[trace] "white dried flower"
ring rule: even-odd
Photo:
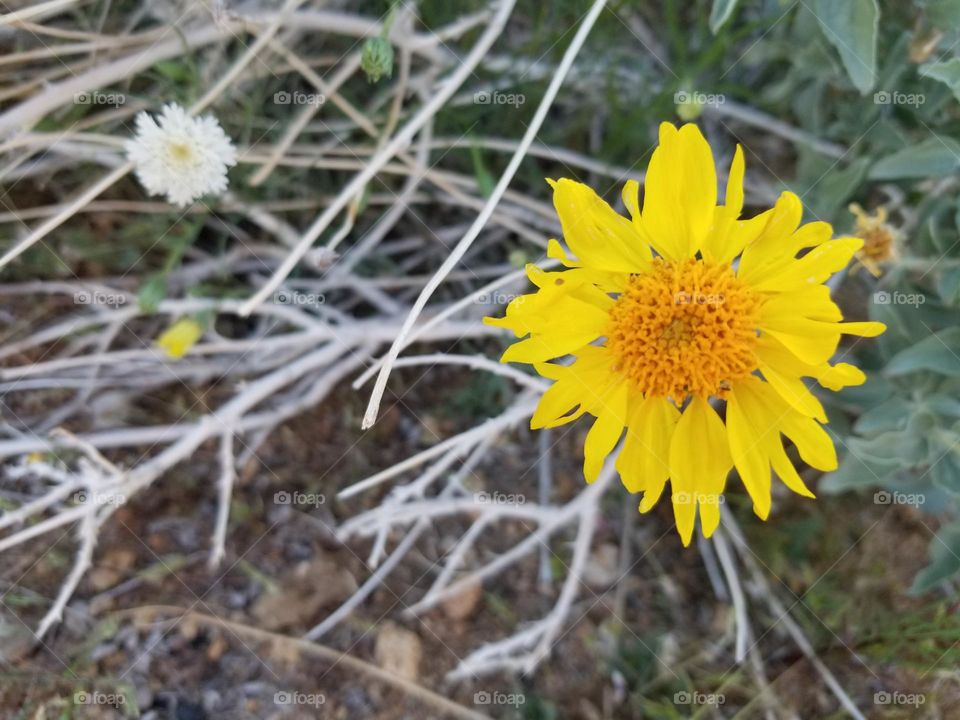
[[[127,157],[135,164],[136,174],[140,182],[150,195],[165,195],[170,203],[180,206],[187,205],[203,195],[221,193],[227,189],[227,168],[236,164],[236,150],[214,116],[190,117],[180,105],[167,104],[159,118],[159,122],[143,111],[136,118],[136,136],[126,143]]]

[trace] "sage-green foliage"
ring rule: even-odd
[[[742,102],[844,149],[841,154],[800,139],[797,145],[797,163],[792,173],[764,158],[784,186],[799,193],[812,216],[832,222],[840,231],[852,230],[852,218],[844,209],[851,200],[871,209],[882,204],[890,208],[893,225],[903,227],[896,258],[886,265],[879,280],[861,269],[846,279],[837,295],[848,314],[886,322],[889,330],[880,338],[841,347],[841,352],[866,369],[869,381],[831,400],[831,429],[837,439],[842,465],[819,484],[822,491],[860,490],[877,505],[911,504],[946,521],[932,542],[930,565],[918,574],[912,590],[919,593],[960,572],[960,522],[957,518],[960,476],[960,211],[958,207],[960,63],[960,0],[879,3],[875,0],[817,0],[805,3],[762,3],[763,12],[751,4],[714,0],[710,23],[719,36],[762,16],[768,25],[766,34],[743,55],[742,67],[731,71],[724,62],[718,63],[715,79],[705,70],[691,84],[705,92],[724,92],[727,102]],[[740,82],[752,90],[741,95]],[[748,136],[747,165],[751,167]]]
[[[955,46],[960,19],[960,1],[919,2],[879,7],[874,0],[833,3],[826,0],[810,5],[841,62],[829,84],[818,91],[811,127],[836,133],[847,127],[845,144],[854,143],[845,163],[861,175],[833,205],[852,197],[867,205],[886,198],[905,227],[898,253],[877,283],[865,282],[866,272],[849,282],[866,295],[868,315],[887,324],[887,333],[868,344],[871,350],[851,349],[868,371],[869,380],[863,387],[847,389],[841,396],[841,408],[856,418],[848,432],[838,433],[842,459],[839,469],[825,478],[820,487],[830,491],[868,488],[878,505],[907,504],[950,518],[931,545],[931,564],[918,574],[912,590],[919,593],[960,572],[960,523],[956,519],[960,482],[960,217],[957,200],[960,145],[956,140],[960,86],[960,62]],[[858,101],[850,92],[839,94],[845,83],[866,97]]]

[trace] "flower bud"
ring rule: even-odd
[[[381,37],[371,37],[366,40],[363,46],[361,60],[361,68],[368,77],[369,82],[374,83],[379,81],[382,76],[391,77],[393,66],[393,48],[389,41]]]

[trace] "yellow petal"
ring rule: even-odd
[[[610,274],[580,267],[571,269],[551,272],[531,263],[526,265],[525,269],[528,277],[533,284],[545,292],[542,304],[548,306],[556,301],[548,298],[567,296],[586,302],[606,311],[614,305],[615,301],[609,294],[611,288],[607,287]]]
[[[655,505],[669,476],[669,458],[670,440],[681,413],[666,399],[650,397],[636,402],[628,420],[627,432],[623,449],[618,457],[617,467],[624,485],[632,493],[645,491],[640,505],[640,512],[646,512]]]
[[[678,531],[685,546],[689,544],[692,538],[698,495],[716,493],[718,488],[723,488],[726,477],[732,465],[724,424],[707,401],[695,397],[681,415],[672,437],[669,454],[674,513]]]
[[[800,318],[835,323],[843,319],[841,311],[831,298],[830,289],[824,285],[811,285],[788,292],[779,293],[768,297],[763,304],[761,315],[761,325],[767,321],[784,320],[789,327],[790,321]]]
[[[803,362],[812,365],[820,365],[827,362],[834,354],[839,343],[842,325],[834,322],[825,322],[785,313],[773,315],[764,315],[766,307],[761,310],[762,315],[760,324],[761,338],[768,334],[772,336]]]
[[[784,260],[785,252],[790,246],[789,239],[799,225],[802,215],[802,203],[796,195],[790,192],[783,192],[778,199],[762,231],[754,242],[750,243],[743,252],[738,270],[738,277],[751,284],[760,282],[770,267]]]
[[[568,256],[559,241],[555,238],[549,238],[547,245],[547,257],[553,259],[559,260],[565,267],[571,268],[580,266],[580,264]]]
[[[535,363],[534,367],[540,375],[555,381],[543,395],[531,419],[531,429],[554,427],[565,424],[588,412],[598,417],[607,403],[607,395],[623,381],[612,369],[614,359],[605,347],[587,346],[579,351],[573,363],[566,365],[551,363]]]
[[[716,172],[711,149],[697,127],[691,124],[685,125],[678,130],[668,122],[660,126],[659,146],[652,155],[645,179],[642,224],[650,241],[658,253],[670,260],[676,261],[690,257],[702,246],[713,224],[715,207],[717,203],[717,185]]]
[[[598,416],[587,435],[584,446],[584,475],[587,482],[593,482],[597,478],[605,460],[620,439],[626,420],[628,389],[627,383],[622,382],[603,398]]]
[[[601,270],[629,273],[637,272],[646,268],[651,257],[649,248],[631,222],[617,213],[588,186],[568,179],[562,179],[551,183],[554,189],[554,204],[560,220],[566,242],[582,264]]]
[[[627,209],[635,225],[639,222],[641,218],[639,206],[639,185],[638,181],[630,179],[624,184],[621,195],[624,205]]]
[[[837,468],[837,456],[833,441],[829,435],[818,422],[810,418],[804,417],[798,413],[787,413],[781,421],[781,431],[792,440],[797,447],[801,457],[807,464],[824,471],[831,471]]]
[[[756,395],[755,385],[760,381],[749,379],[734,384],[728,399],[726,424],[732,458],[740,477],[752,500],[755,513],[762,519],[768,518],[771,505],[771,476],[770,463],[765,451],[765,434],[773,432],[779,434],[775,426],[766,425],[762,412],[762,403]]]
[[[801,226],[792,234],[790,243],[791,247],[798,251],[803,248],[814,247],[830,241],[833,232],[831,224],[821,221],[812,221]]]
[[[178,359],[183,357],[196,343],[202,335],[203,327],[195,320],[191,318],[181,318],[160,335],[157,341],[157,345],[164,350],[170,358]]]
[[[844,387],[862,384],[866,378],[863,372],[854,366],[843,362],[831,367],[826,361],[819,364],[809,364],[803,361],[770,335],[766,334],[760,337],[755,352],[762,367],[769,367],[781,375],[814,378],[824,387],[836,391]]]
[[[599,334],[588,332],[561,335],[557,333],[546,334],[538,334],[517,342],[507,348],[501,357],[501,363],[517,362],[522,363],[536,363],[574,353],[594,340]]]
[[[874,337],[883,333],[886,329],[886,324],[879,322],[847,322],[840,324],[841,331],[845,334],[866,337]]]
[[[782,424],[787,415],[798,415],[781,400],[773,391],[769,384],[753,379],[736,384],[734,391],[736,395],[736,403],[748,418],[754,433],[755,440],[760,447],[765,460],[772,465],[773,470],[790,490],[807,497],[815,497],[802,480],[786,454],[783,447],[780,435]],[[762,506],[758,507],[755,500],[755,512],[765,520],[769,509],[769,487],[767,487]],[[728,401],[728,430],[730,427],[731,405]]]
[[[725,206],[738,216],[742,210],[744,198],[744,182],[745,166],[743,150],[741,146],[737,144],[736,148],[729,172],[726,189]]]
[[[720,523],[720,506],[723,500],[721,488],[721,492],[704,493],[701,497],[698,505],[702,530],[704,538],[710,538]]]
[[[754,288],[762,291],[785,292],[809,285],[822,283],[836,272],[846,267],[856,251],[862,247],[863,241],[858,238],[844,238],[821,244],[811,250],[802,257],[788,262],[776,271],[767,273],[760,281],[754,284]]]
[[[537,429],[562,425],[579,417],[585,411],[581,407],[583,393],[581,388],[576,384],[567,380],[561,380],[554,383],[543,393],[531,418],[530,425],[531,429]],[[578,412],[570,414],[576,408]]]
[[[717,235],[714,240],[711,232],[711,239],[704,248],[704,257],[720,263],[729,263],[747,247],[757,240],[769,221],[774,210],[769,210],[748,220],[735,220],[725,207],[718,207],[717,212]]]
[[[803,481],[784,450],[782,444],[778,438],[775,443],[771,446],[771,452],[770,457],[774,472],[789,489],[798,494],[805,497],[812,498],[817,497],[809,489]]]
[[[726,263],[733,259],[744,247],[747,239],[740,229],[737,220],[742,210],[744,196],[743,189],[744,161],[742,149],[738,143],[730,168],[726,190],[725,206],[715,207],[713,227],[701,244],[701,252],[705,260],[721,263]]]
[[[508,304],[505,318],[485,318],[485,324],[511,329],[518,337],[530,336],[508,347],[501,358],[501,362],[518,362],[533,363],[545,361],[575,352],[604,334],[608,324],[608,313],[595,304],[581,299],[568,290],[561,290],[553,286],[546,286],[536,293],[520,296]]]
[[[823,423],[828,422],[823,406],[799,377],[782,374],[771,367],[761,363],[760,369],[764,377],[771,386],[785,400],[798,411],[807,416],[812,417]]]
[[[847,363],[839,363],[833,366],[826,365],[819,370],[818,374],[814,376],[822,386],[834,391],[838,391],[847,386],[855,386],[863,384],[866,380],[866,376],[859,368]]]

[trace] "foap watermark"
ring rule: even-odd
[[[926,296],[921,293],[908,293],[897,291],[890,292],[886,291],[878,291],[873,294],[873,303],[879,305],[904,305],[918,307],[926,303]]]
[[[75,305],[99,305],[116,307],[127,303],[128,299],[125,294],[117,293],[110,293],[98,291],[82,291],[74,293],[73,299]]]
[[[475,92],[473,99],[474,104],[487,105],[512,105],[517,108],[525,103],[525,95],[518,93],[506,93],[495,90],[485,90]]]
[[[74,493],[72,497],[75,503],[80,505],[93,504],[100,506],[116,506],[123,505],[126,501],[126,495],[122,493],[85,490],[81,490]]]
[[[73,699],[74,705],[100,705],[118,708],[126,704],[126,698],[124,694],[120,693],[106,693],[98,691],[78,691],[74,693]]]
[[[719,706],[725,704],[725,695],[721,693],[702,693],[695,691],[691,692],[687,691],[680,691],[674,694],[673,702],[677,705],[702,705]]]
[[[726,101],[725,95],[717,93],[707,93],[696,91],[681,90],[674,93],[674,101],[675,105],[715,106],[723,105]]]
[[[307,93],[299,91],[288,92],[286,91],[277,91],[273,97],[273,103],[280,105],[308,105],[319,106],[325,103],[326,99],[325,95],[318,93]]]
[[[325,504],[326,499],[324,494],[320,493],[306,493],[298,491],[279,491],[274,494],[274,503],[278,505],[286,505],[303,506],[307,505],[316,507]]]
[[[695,493],[681,492],[672,493],[672,499],[673,503],[683,505],[692,503],[701,504],[723,504],[725,500],[724,494]]]
[[[874,496],[874,503],[878,505],[904,505],[918,507],[925,503],[925,495],[921,493],[906,493],[895,491],[878,491]]]
[[[319,293],[305,293],[294,290],[280,290],[274,293],[273,300],[275,304],[282,305],[309,306],[319,306],[325,304],[326,300],[324,295]]]
[[[878,105],[907,105],[917,107],[925,103],[925,95],[918,93],[905,93],[897,91],[892,91],[885,90],[874,93],[874,103]]]
[[[725,303],[725,296],[722,294],[705,293],[697,291],[693,292],[682,291],[674,294],[674,305],[721,305]]]
[[[874,694],[874,705],[895,705],[910,706],[917,708],[925,703],[925,695],[921,693],[905,693],[897,691],[891,692],[885,691],[881,691]]]
[[[277,691],[274,696],[274,702],[276,705],[289,706],[296,705],[318,707],[325,704],[325,695],[321,693],[304,693],[296,691]]]
[[[474,494],[474,501],[479,504],[519,505],[524,504],[527,500],[523,494],[507,493],[496,491],[491,492],[481,491]]]
[[[479,691],[474,694],[474,705],[495,705],[519,707],[525,704],[525,695],[521,693],[507,693],[496,691]]]
[[[501,291],[488,292],[477,296],[474,303],[485,305],[505,305],[510,303],[518,298],[523,297],[522,294],[512,293],[508,293]]]
[[[126,104],[126,96],[121,93],[106,93],[99,91],[75,92],[73,100],[75,105],[106,105],[117,107]]]

